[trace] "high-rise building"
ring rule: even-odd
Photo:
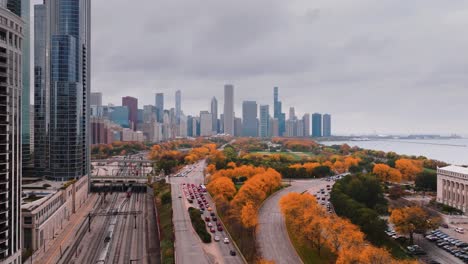
[[[200,114],[200,136],[211,136],[212,134],[212,115],[207,111],[201,111]]]
[[[128,117],[129,115],[129,111],[127,106],[115,106],[114,108],[113,106],[109,115],[110,120],[115,123],[119,125],[124,128],[130,128],[130,125]]]
[[[279,101],[279,89],[278,87],[274,87],[274,118],[278,120],[278,135],[282,136],[285,132],[286,128],[285,127],[285,121],[286,123],[285,115],[286,114],[282,113],[282,103],[283,102]]]
[[[296,120],[295,109],[294,107],[290,107],[289,112],[289,119],[292,120]]]
[[[44,176],[54,180],[66,180],[75,179],[89,174],[90,168],[89,132],[90,86],[90,34],[90,0],[50,0],[36,10],[35,19],[35,50],[39,52],[35,54],[35,95],[40,96],[34,100],[39,104],[36,108],[40,110],[45,110],[45,114],[36,112],[40,123],[41,116],[46,115],[45,121],[48,125],[49,130],[40,132],[38,141],[44,134],[48,139],[45,150],[36,151],[37,154],[45,152],[46,166],[48,170]]]
[[[92,92],[90,96],[90,111],[91,109],[90,115],[95,117],[99,117],[103,116],[102,97],[102,93],[98,92]]]
[[[34,76],[34,106],[35,110],[34,119],[34,169],[37,176],[46,176],[49,166],[49,145],[50,111],[50,79],[47,73],[48,62],[46,56],[47,52],[46,47],[47,41],[46,37],[47,27],[46,21],[47,19],[46,6],[44,4],[34,6]]]
[[[224,132],[225,134],[234,135],[234,89],[233,85],[227,84],[224,87]]]
[[[305,136],[304,132],[305,130],[304,121],[302,120],[297,120],[295,121],[296,125],[296,129],[295,136],[298,137],[303,137]]]
[[[101,106],[102,106],[102,93],[100,92],[92,92],[90,96],[90,105]]]
[[[155,98],[155,105],[157,113],[157,121],[161,123],[163,123],[164,109],[164,94],[162,93],[156,93]]]
[[[323,117],[323,136],[326,137],[330,137],[331,135],[331,115],[329,114],[324,114]]]
[[[213,97],[211,101],[211,105],[212,123],[212,130],[214,133],[215,134],[219,132],[218,127],[218,102],[216,98],[217,97]]]
[[[271,136],[274,137],[278,137],[279,135],[279,122],[277,118],[272,118],[274,119],[270,119],[271,123]]]
[[[3,41],[0,50],[0,169],[0,263],[5,264],[21,263],[21,218],[20,218],[22,195],[21,194],[22,161],[21,156],[22,147],[21,142],[21,123],[22,107],[21,103],[22,91],[22,73],[24,69],[21,63],[23,54],[20,44],[24,38],[23,31],[24,24],[20,17],[20,13],[14,11],[10,13],[3,4],[0,8],[0,15],[2,18],[2,23],[0,23],[0,37]]]
[[[6,8],[18,16],[20,16],[21,17],[23,13],[22,14],[22,9],[27,8],[29,8],[29,6],[26,6],[26,2],[21,0],[3,0],[2,3],[4,8],[5,8],[4,4],[6,1]],[[28,2],[29,4],[29,1]],[[23,32],[24,34],[24,31]]]
[[[32,161],[32,151],[33,145],[31,145],[30,120],[34,118],[30,115],[30,93],[31,89],[30,76],[31,71],[30,54],[30,4],[30,0],[10,0],[9,3],[11,6],[10,10],[16,14],[18,10],[18,2],[20,2],[19,6],[21,17],[24,23],[23,30],[22,53],[22,105],[21,109],[22,113],[21,125],[22,129],[21,133],[22,141],[22,157],[23,175],[26,171],[30,172],[33,166]]]
[[[240,137],[242,133],[242,119],[240,118],[235,117],[234,122],[234,136],[236,137]]]
[[[138,99],[133,97],[127,96],[122,98],[122,106],[126,106],[128,108],[129,112],[128,121],[129,119],[130,128],[137,130],[138,116]]]
[[[259,136],[263,138],[269,137],[269,121],[270,117],[269,112],[269,105],[260,105],[260,123]]]
[[[180,122],[181,108],[181,91],[179,90],[177,90],[175,96],[175,104],[176,124],[179,124]]]
[[[314,113],[312,116],[312,136],[315,137],[321,137],[322,135],[322,115],[319,113]]]
[[[304,127],[303,132],[304,130],[303,135],[305,137],[310,137],[310,123],[311,119],[310,114],[304,114],[302,120]]]
[[[143,108],[143,123],[149,123],[156,122],[157,119],[156,114],[156,110],[155,106],[151,105],[144,105]]]
[[[257,130],[258,132],[257,125],[257,120],[258,112],[257,114],[258,109],[257,104],[255,101],[244,101],[242,105],[242,136],[249,137],[257,137]]]

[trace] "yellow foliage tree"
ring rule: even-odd
[[[422,161],[418,160],[406,159],[400,159],[395,162],[395,168],[399,170],[401,172],[403,179],[408,181],[412,181],[415,179],[416,175],[422,172],[423,170],[423,165]]]

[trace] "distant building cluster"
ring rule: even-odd
[[[175,94],[175,108],[165,109],[163,93],[155,93],[155,105],[145,105],[142,109],[138,107],[138,99],[130,96],[122,97],[122,106],[102,105],[102,93],[91,93],[91,110],[92,144],[108,144],[114,141],[141,141],[158,142],[175,138],[196,137],[201,136],[205,137],[220,134],[236,136],[265,138],[281,136],[286,137],[331,137],[331,115],[315,113],[311,115],[307,113],[298,118],[294,107],[290,107],[287,120],[282,110],[282,103],[279,99],[279,88],[274,86],[273,97],[273,115],[270,114],[270,106],[266,104],[258,105],[256,101],[242,101],[242,117],[236,117],[234,110],[234,86],[227,83],[224,87],[224,100],[223,113],[219,115],[218,110],[218,101],[216,97],[211,98],[210,110],[201,110],[197,116],[185,115],[182,109],[182,94],[179,89]]]

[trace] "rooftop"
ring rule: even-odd
[[[446,171],[454,172],[457,173],[464,174],[468,175],[468,168],[462,167],[461,166],[449,165],[449,166],[438,168],[438,169]]]

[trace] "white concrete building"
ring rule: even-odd
[[[457,166],[452,165],[444,167],[437,169],[437,202],[462,210],[466,215],[468,207],[468,168]]]
[[[29,196],[23,200],[22,209],[22,248],[34,251],[41,249],[47,250],[50,241],[56,238],[66,226],[75,213],[83,206],[88,197],[88,177],[84,176],[77,180],[68,182],[44,181],[32,183],[29,190],[28,185],[24,186],[24,193]],[[52,187],[39,189],[47,184]],[[35,196],[35,200],[30,198]]]

